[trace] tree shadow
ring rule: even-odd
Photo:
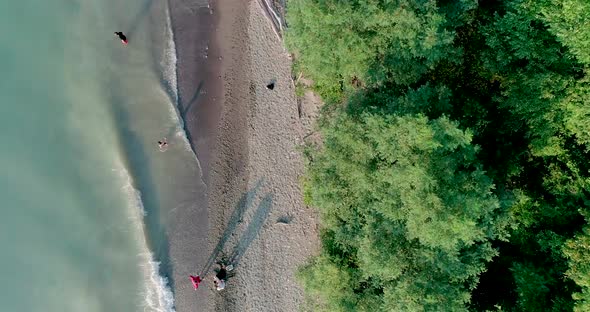
[[[205,276],[216,262],[225,245],[235,230],[239,223],[243,222],[243,217],[245,212],[251,204],[257,193],[262,185],[263,180],[259,180],[255,186],[243,194],[237,204],[220,239],[215,248],[214,248],[205,265],[198,275]]]
[[[192,106],[196,103],[199,97],[204,84],[204,83],[203,79],[199,84],[194,94],[191,98],[186,104],[182,102],[179,98],[179,101],[181,105],[179,106],[183,109],[180,113],[183,120],[186,120],[186,115],[190,110]]]

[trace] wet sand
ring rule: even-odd
[[[184,0],[168,0],[177,58],[177,73],[178,109],[185,124],[185,130],[201,167],[202,181],[186,181],[195,185],[194,193],[195,203],[176,209],[173,216],[169,216],[168,233],[170,249],[171,277],[176,311],[210,311],[207,307],[209,291],[206,280],[198,291],[194,290],[187,275],[200,274],[208,257],[208,247],[209,219],[207,207],[207,186],[201,182],[207,183],[214,140],[221,109],[220,99],[222,80],[219,74],[221,64],[220,53],[216,43],[215,31],[219,16],[207,0],[188,1]]]
[[[185,128],[201,165],[205,182],[209,176],[210,160],[220,116],[222,104],[221,99],[221,91],[223,83],[220,73],[222,62],[221,52],[217,44],[219,32],[218,33],[219,12],[215,7],[216,3],[212,0],[196,0],[192,1],[180,0],[169,0],[170,13],[176,46],[177,58],[177,70],[179,103],[178,104],[181,116],[185,122]]]

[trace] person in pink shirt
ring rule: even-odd
[[[199,288],[198,287],[201,281],[202,281],[200,277],[200,276],[196,275],[198,276],[189,275],[191,281],[195,290]]]

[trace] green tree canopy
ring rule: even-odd
[[[568,277],[575,281],[577,285],[581,288],[581,292],[574,293],[573,297],[576,301],[574,309],[577,312],[590,311],[590,227],[586,227],[583,232],[578,234],[574,239],[568,241],[564,247],[564,252],[569,260],[569,269],[566,273]]]
[[[334,0],[291,0],[286,20],[290,26],[287,33],[287,43],[290,49],[297,52],[298,64],[314,81],[319,92],[327,100],[338,100],[342,91],[352,89],[352,81],[356,79],[369,84],[386,80],[392,80],[400,84],[411,84],[441,59],[450,55],[459,55],[460,51],[452,47],[454,35],[453,28],[465,16],[465,12],[474,7],[476,1],[464,0],[445,7],[447,11],[454,12],[454,25],[451,25],[434,0],[403,0],[399,1],[365,0],[342,1]]]
[[[589,224],[584,217],[590,209],[590,66],[590,2],[583,0],[509,0],[487,1],[459,0],[293,0],[289,1],[287,43],[296,53],[297,66],[313,80],[318,91],[328,103],[321,124],[323,147],[309,150],[305,192],[308,202],[322,211],[322,253],[300,273],[307,291],[316,294],[327,311],[453,311],[457,310],[548,311],[587,310],[590,299],[587,242]],[[504,242],[507,216],[510,220],[509,240]]]
[[[501,105],[509,107],[522,122],[520,126],[525,126],[531,140],[531,151],[536,156],[556,156],[564,154],[565,139],[572,136],[582,145],[590,143],[590,127],[587,121],[590,116],[590,104],[587,96],[590,85],[586,74],[576,59],[568,51],[569,46],[565,46],[550,31],[557,21],[546,16],[554,16],[557,1],[515,0],[508,2],[504,16],[496,15],[493,24],[485,28],[487,43],[490,48],[486,57],[489,69],[501,77],[504,90],[502,96],[496,99]],[[590,15],[586,14],[579,21],[589,20]]]
[[[425,117],[364,114],[357,118],[341,113],[324,128],[324,147],[319,151],[313,152],[305,192],[310,203],[320,209],[325,232],[326,254],[305,270],[304,284],[332,304],[331,310],[352,311],[345,307],[363,307],[368,310],[377,303],[383,311],[400,310],[438,310],[442,311],[463,310],[470,297],[469,290],[476,285],[478,276],[496,253],[488,241],[505,237],[505,223],[498,198],[492,194],[493,185],[476,161],[477,147],[471,144],[471,134],[463,131],[445,117],[430,121]],[[341,284],[336,294],[325,285],[311,283],[311,277],[338,265],[340,260],[347,262],[348,273],[343,272],[349,285]],[[364,300],[369,300],[371,305],[365,305]]]
[[[550,0],[534,1],[530,0],[529,3],[534,7],[536,12],[549,27],[549,31],[556,36],[559,41],[570,50],[579,62],[590,65],[590,2],[585,0]]]

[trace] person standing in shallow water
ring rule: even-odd
[[[121,32],[114,32],[114,34],[118,36],[122,43],[126,45],[128,42],[127,37]]]
[[[167,139],[165,138],[161,139],[163,140],[158,141],[158,146],[160,150],[160,151],[164,152],[167,148],[168,146]]]

